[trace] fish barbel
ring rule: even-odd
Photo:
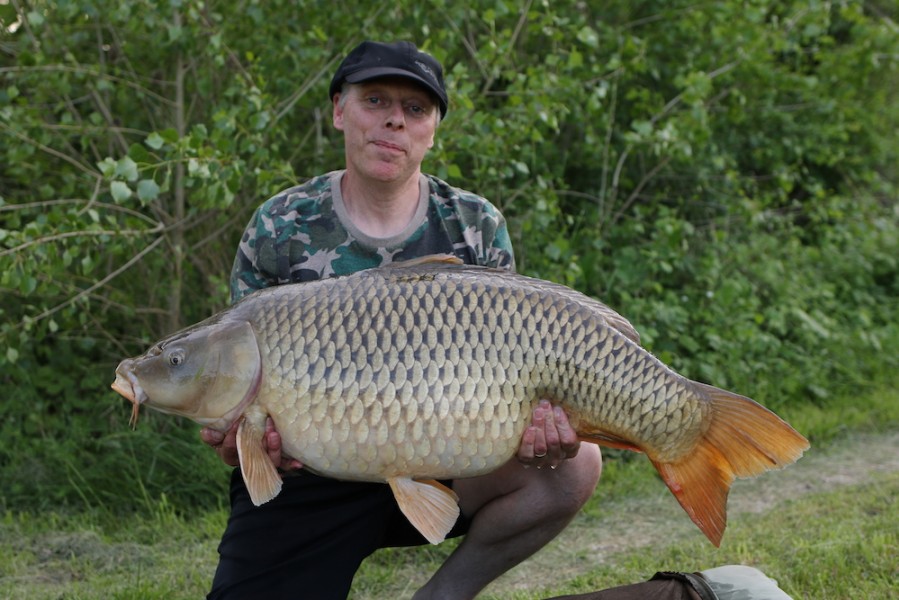
[[[223,432],[239,419],[238,449],[243,477],[254,504],[260,505],[280,493],[281,479],[261,445],[268,415],[281,435],[283,452],[316,473],[337,479],[388,482],[403,512],[431,543],[442,541],[459,514],[455,495],[435,480],[472,477],[493,471],[514,457],[535,405],[544,397],[561,406],[582,441],[645,452],[686,512],[715,546],[719,545],[726,523],[726,499],[732,480],[794,463],[808,446],[806,439],[773,413],[748,398],[691,380],[672,371],[642,347],[631,323],[604,304],[564,286],[502,270],[464,265],[449,257],[428,257],[339,277],[262,289],[215,315],[152,346],[144,355],[120,362],[113,388],[133,403],[133,421],[141,405],[185,417]]]

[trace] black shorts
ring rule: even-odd
[[[220,558],[208,600],[264,597],[268,600],[305,598],[325,600],[346,598],[356,571],[363,560],[378,548],[423,545],[427,542],[400,511],[388,484],[338,481],[304,471],[285,477],[282,490],[276,498],[258,508],[252,504],[238,468],[232,474],[230,493],[231,513],[218,550]],[[468,530],[469,521],[462,515],[448,537],[462,535]]]

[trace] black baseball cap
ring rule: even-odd
[[[381,77],[392,76],[405,77],[421,84],[437,97],[442,116],[446,116],[448,101],[441,65],[434,57],[418,49],[415,44],[406,41],[387,43],[364,41],[351,51],[341,63],[332,79],[329,90],[329,97],[333,99],[334,95],[340,91],[344,82],[358,83]]]

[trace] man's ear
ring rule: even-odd
[[[339,103],[340,98],[341,94],[337,92],[334,96],[332,100],[333,105],[332,118],[333,125],[337,130],[342,131],[343,129],[343,110]]]

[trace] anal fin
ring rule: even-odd
[[[434,480],[414,480],[408,477],[393,477],[388,480],[400,509],[421,534],[432,544],[437,544],[443,541],[454,525],[460,513],[458,505],[458,496],[449,488]]]

